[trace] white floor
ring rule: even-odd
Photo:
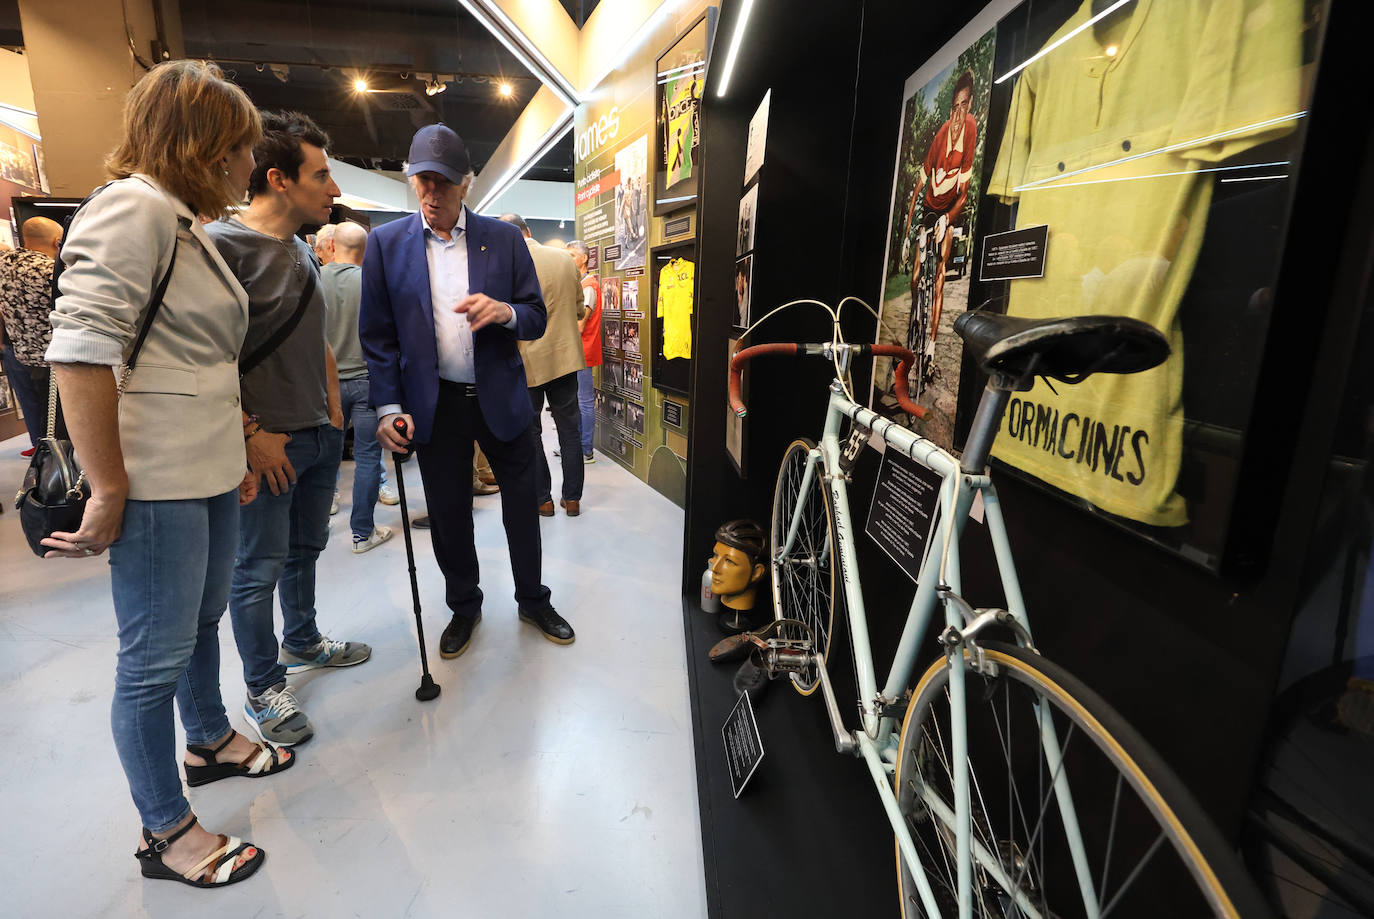
[[[467,654],[453,662],[438,659],[437,641],[448,616],[427,533],[414,531],[431,666],[444,691],[434,703],[416,702],[419,668],[399,508],[378,507],[378,521],[398,529],[392,541],[360,557],[350,554],[347,521],[352,463],[343,464],[344,504],[319,567],[319,622],[334,638],[364,640],[374,647],[373,660],[355,669],[304,675],[297,694],[318,732],[290,772],[261,780],[233,779],[190,791],[189,799],[206,827],[253,840],[270,854],[264,868],[248,882],[217,892],[140,879],[133,856],[139,823],[109,738],[108,716],[116,639],[105,561],[42,561],[29,554],[9,498],[26,468],[18,438],[0,444],[0,490],[8,503],[0,530],[0,916],[397,917],[701,917],[706,913],[679,589],[682,511],[603,456],[588,467],[582,517],[544,519],[544,575],[556,606],[578,630],[575,645],[559,648],[516,619],[498,497],[476,498],[477,541],[486,597],[483,621]],[[227,614],[222,624],[223,690],[233,721],[244,694]],[[413,514],[423,509],[418,469],[406,468]]]

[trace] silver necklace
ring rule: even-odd
[[[240,217],[236,217],[239,223],[251,230],[275,241],[281,246],[293,260],[293,270],[297,277],[301,277],[301,265],[299,248],[294,245],[290,244],[273,234],[267,233],[249,225]]]

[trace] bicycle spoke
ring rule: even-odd
[[[1102,899],[1107,889],[1107,882],[1111,861],[1112,850],[1115,840],[1115,832],[1124,777],[1118,773],[1114,796],[1112,817],[1108,833],[1106,853],[1104,859],[1102,874],[1099,885],[1099,895],[1097,905],[1100,914],[1102,908]]]
[[[1037,817],[1035,835],[1029,842],[1029,846],[1033,847],[1036,841],[1036,837],[1041,837],[1045,827],[1045,817],[1048,811],[1049,804],[1055,793],[1055,783],[1067,762],[1068,752],[1073,739],[1076,735],[1077,724],[1071,724],[1068,734],[1062,744],[1060,750],[1060,761],[1048,784],[1050,789],[1045,795],[1042,801],[1040,811]],[[1029,859],[1026,868],[1014,879],[1013,890],[1019,889],[1030,864]]]
[[[1152,844],[1135,868],[1128,877],[1126,882],[1100,914],[1100,919],[1104,919],[1114,910],[1116,905],[1136,878],[1144,868],[1146,864],[1166,841],[1165,835],[1162,831]]]

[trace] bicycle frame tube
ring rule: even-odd
[[[868,704],[876,696],[876,677],[864,604],[857,572],[857,563],[852,520],[844,477],[839,474],[839,433],[842,415],[837,403],[849,401],[832,388],[830,407],[820,446],[834,513],[835,542],[850,624],[850,631],[862,704],[861,711],[864,732],[877,737],[878,721],[875,713],[869,710]]]
[[[838,383],[832,384],[826,423],[819,450],[810,456],[802,487],[804,495],[819,464],[829,487],[835,515],[835,541],[847,605],[857,671],[864,731],[856,735],[856,750],[867,762],[901,848],[929,912],[929,884],[887,778],[889,767],[882,757],[895,721],[881,715],[866,612],[857,573],[856,552],[845,478],[839,474],[839,432],[844,417],[880,435],[885,444],[931,469],[942,478],[939,500],[941,526],[932,533],[915,594],[881,698],[889,702],[901,699],[911,679],[919,645],[931,623],[941,579],[954,594],[962,594],[959,544],[975,495],[981,493],[1007,609],[1031,633],[998,494],[987,477],[961,470],[959,461],[932,442],[848,399]],[[1009,878],[1001,877],[998,859],[973,839],[970,779],[966,769],[956,769],[954,777],[954,811],[932,807],[932,815],[955,829],[961,919],[972,916],[972,866],[975,858],[983,870],[993,871],[1004,888],[1012,886]],[[1054,777],[1055,794],[1088,916],[1096,915],[1095,896],[1067,775],[1062,771],[1062,749],[1054,726],[1042,711],[1041,736],[1046,763]],[[966,712],[967,675],[964,667],[952,667],[949,674],[951,712]],[[968,763],[967,722],[962,718],[951,718],[951,763]],[[953,605],[946,605],[946,624],[960,630],[965,625]],[[796,538],[800,510],[790,525],[788,544]],[[1029,905],[1019,893],[1015,898],[1024,911]]]

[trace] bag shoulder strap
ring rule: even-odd
[[[245,376],[276,350],[294,331],[299,324],[316,290],[316,272],[309,269],[294,313],[277,330],[272,336],[244,360],[240,361],[239,367],[240,377]]]

